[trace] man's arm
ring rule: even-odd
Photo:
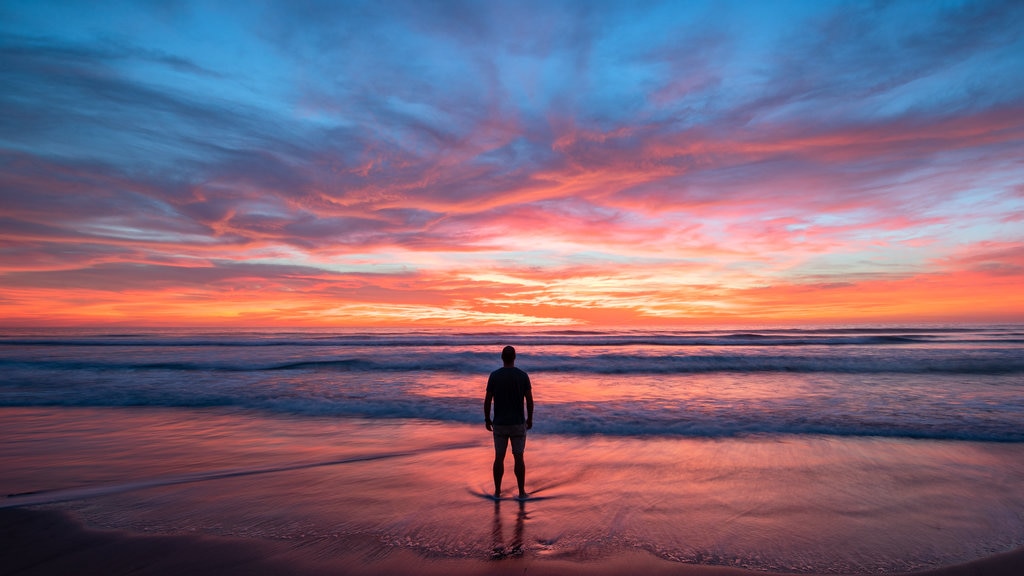
[[[533,401],[532,389],[527,389],[525,396],[527,412],[527,418],[526,425],[527,429],[531,429],[533,425],[534,399]]]
[[[485,426],[488,431],[493,431],[492,424],[491,415],[491,405],[493,396],[492,392],[488,390],[485,395],[484,404]]]

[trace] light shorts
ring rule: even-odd
[[[496,453],[503,454],[510,442],[511,444],[513,455],[522,455],[525,451],[527,429],[525,424],[517,425],[493,425],[493,434]]]

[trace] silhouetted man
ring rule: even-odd
[[[526,431],[532,428],[533,411],[534,407],[530,379],[526,372],[514,367],[515,349],[511,346],[506,346],[502,351],[503,367],[491,373],[488,380],[484,402],[485,422],[487,430],[492,431],[494,436],[495,456],[493,467],[495,498],[500,498],[505,456],[509,444],[511,444],[514,461],[514,472],[517,480],[519,493],[517,498],[526,498],[524,453],[526,441]],[[494,404],[494,419],[490,418],[492,399]]]

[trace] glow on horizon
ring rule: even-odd
[[[627,2],[387,2],[222,4],[180,3],[166,7],[41,2],[0,7],[1,99],[7,120],[0,124],[0,309],[5,325],[513,325],[518,326],[898,322],[1024,322],[1024,38],[1024,4],[994,1],[957,3],[652,3],[639,10]]]

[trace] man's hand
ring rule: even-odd
[[[484,406],[485,426],[488,431],[493,431],[491,416],[491,407],[493,396],[492,392],[488,390],[485,395],[484,402]]]
[[[532,416],[528,418],[526,422],[526,426],[527,430],[532,429],[533,423]]]

